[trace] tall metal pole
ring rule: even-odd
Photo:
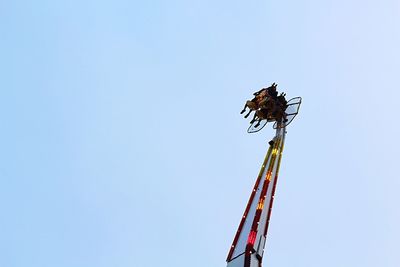
[[[231,247],[228,254],[227,261],[227,267],[261,267],[268,228],[272,209],[273,202],[278,176],[281,159],[285,140],[286,128],[280,128],[276,130],[276,135],[271,141],[265,158],[246,207]]]

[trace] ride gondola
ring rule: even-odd
[[[274,122],[273,128],[276,129],[284,128],[290,124],[297,115],[302,101],[301,97],[295,97],[286,102],[285,98],[285,94],[283,93],[278,97],[271,97],[270,91],[274,91],[275,94],[277,94],[276,89],[277,86],[274,82],[270,87],[264,88],[258,92],[254,94],[256,97],[251,100],[247,101],[245,106],[241,113],[242,114],[244,113],[247,106],[250,110],[249,113],[244,117],[247,118],[252,111],[256,111],[254,117],[251,121],[247,133],[254,133],[258,132],[264,128],[269,122]],[[261,99],[257,96],[262,92],[267,92],[265,98]],[[270,107],[267,108],[265,103],[268,103]],[[278,103],[280,99],[284,103]],[[276,112],[272,112],[273,109]]]

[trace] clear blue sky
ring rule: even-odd
[[[267,147],[266,142],[275,134],[270,127],[257,135],[247,135],[247,122],[239,114],[244,102],[255,91],[274,82],[290,96],[303,96],[303,103],[298,118],[289,127],[265,256],[266,266],[275,267],[399,267],[400,263],[399,135],[400,5],[399,1],[338,0],[334,1],[176,1],[16,1],[0,1],[0,266],[5,267],[210,267],[225,266],[225,259]]]

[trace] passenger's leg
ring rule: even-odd
[[[246,111],[247,106],[247,102],[244,106],[243,110],[239,113],[242,114]]]
[[[248,113],[244,116],[244,118],[248,118],[248,117],[253,110],[250,109]]]
[[[255,113],[252,120],[249,122],[251,123],[255,122],[257,117],[257,113]]]

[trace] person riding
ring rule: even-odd
[[[274,83],[269,87],[267,88],[267,92],[270,97],[274,100],[277,100],[278,95],[277,88],[276,90],[277,86],[277,85],[278,84]]]
[[[251,100],[246,101],[246,103],[243,109],[240,114],[243,114],[246,110],[247,107],[249,107],[249,113],[244,116],[244,118],[247,118],[253,110],[255,110],[259,109],[261,101],[262,102],[267,96],[268,98],[267,88],[264,88],[254,93],[254,98]]]
[[[239,113],[242,114],[245,112],[247,107],[249,107],[250,111],[250,112],[243,117],[247,118],[253,110],[257,110],[258,109],[262,106],[269,100],[272,98],[276,102],[278,93],[276,89],[277,85],[276,83],[273,83],[270,87],[266,88],[262,88],[262,89],[254,93],[253,92],[254,98],[251,100],[247,100],[243,110]]]
[[[277,122],[281,122],[283,119],[283,123],[287,121],[285,112],[287,107],[287,102],[286,97],[285,99],[286,94],[282,92],[277,98],[277,106],[273,113],[273,115],[275,118]]]
[[[271,117],[271,112],[276,108],[277,98],[278,93],[276,87],[277,89],[277,84],[275,83],[273,83],[270,87],[266,88],[266,89],[268,96],[269,97],[264,98],[264,100],[259,103],[259,107],[262,113],[258,112],[264,115],[262,116],[267,118]]]
[[[277,102],[280,107],[284,110],[286,110],[287,106],[287,101],[285,97],[286,95],[283,91],[277,98]]]
[[[273,83],[270,87],[266,88],[266,89],[268,96],[262,101],[261,101],[259,105],[260,109],[256,111],[256,115],[254,116],[253,121],[254,121],[257,115],[260,118],[266,119],[270,119],[272,116],[272,112],[276,109],[277,103],[277,97],[278,93],[276,87],[277,89],[277,84]]]

